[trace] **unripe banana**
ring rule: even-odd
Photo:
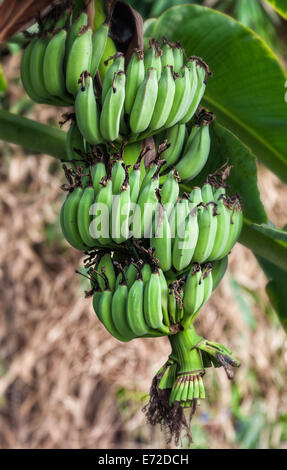
[[[174,324],[178,323],[177,322],[176,313],[177,315],[177,304],[174,289],[170,289],[168,295],[168,306],[169,318],[171,319],[171,323]]]
[[[211,261],[223,258],[229,251],[227,247],[229,238],[230,230],[230,210],[225,206],[223,198],[220,198],[217,203],[217,229],[215,238],[212,250],[209,256],[209,260]]]
[[[110,231],[109,232],[110,217],[112,206],[112,201],[113,197],[112,192],[112,182],[109,176],[101,180],[102,187],[99,191],[96,196],[95,202],[92,207],[90,213],[95,216],[90,226],[90,229],[92,237],[98,240],[101,245],[107,245],[111,244]]]
[[[204,292],[203,299],[200,309],[207,302],[213,291],[213,284],[212,271],[212,267],[211,263],[208,263],[203,270],[202,281],[204,285]]]
[[[209,123],[204,122],[202,127],[197,131],[191,141],[188,139],[184,153],[183,157],[180,160],[175,167],[180,177],[184,181],[188,181],[198,175],[205,165],[209,155],[210,147]]]
[[[105,76],[102,86],[102,104],[104,103],[107,93],[113,88],[115,75],[117,73],[120,71],[124,71],[125,67],[125,60],[124,56],[120,51],[113,56],[109,58],[107,62],[108,62],[112,59],[113,59],[113,63],[112,64],[109,68]]]
[[[92,30],[84,25],[80,30],[78,34],[71,47],[70,52],[68,56],[66,70],[66,87],[69,93],[75,96],[78,95],[79,87],[79,78],[83,71],[90,72],[92,49]]]
[[[165,138],[170,145],[170,147],[165,150],[164,154],[164,158],[166,162],[163,167],[163,169],[173,166],[178,160],[181,154],[184,144],[185,134],[186,130],[185,125],[176,124],[175,126],[171,127],[166,131]]]
[[[213,247],[216,235],[217,227],[217,217],[212,204],[207,204],[209,205],[199,208],[198,219],[199,234],[197,244],[194,251],[193,256],[193,260],[199,262],[197,263],[202,263],[208,260]]]
[[[137,267],[132,263],[127,267],[126,272],[126,280],[128,288],[130,289],[137,278],[139,273]]]
[[[183,48],[180,44],[179,42],[176,42],[174,47],[173,50],[174,65],[174,69],[175,73],[179,73],[184,63],[184,57]]]
[[[26,47],[23,53],[21,64],[21,78],[22,84],[26,92],[30,98],[34,101],[38,103],[46,103],[47,101],[39,96],[37,94],[34,89],[32,85],[30,72],[31,60],[31,55],[34,47],[38,39],[39,38],[33,38]]]
[[[113,83],[111,88],[107,92],[104,99],[100,119],[100,129],[101,133],[105,140],[111,142],[115,140],[119,137],[120,127],[120,122],[122,110],[124,105],[125,93],[125,74],[123,71],[115,72]],[[112,67],[111,66],[108,73],[109,73]],[[109,75],[107,73],[106,77]]]
[[[169,326],[170,326],[170,321],[168,309],[168,301],[169,291],[167,281],[162,269],[159,269],[160,282],[161,288],[161,304],[163,317],[163,321],[164,325]]]
[[[207,84],[206,78],[207,72],[205,68],[200,64],[196,64],[197,84],[196,89],[192,98],[191,102],[187,111],[183,118],[181,119],[181,123],[186,123],[190,121],[194,115],[197,109],[204,94],[206,87],[206,82]]]
[[[124,337],[127,341],[133,340],[136,336],[131,329],[128,323],[126,314],[127,308],[128,295],[129,293],[127,285],[123,284],[120,284],[115,291],[113,295],[112,302],[112,316],[113,322],[117,330],[123,338]]]
[[[94,247],[98,245],[97,241],[91,236],[90,231],[90,225],[92,218],[90,215],[90,208],[94,201],[94,188],[88,185],[83,191],[81,198],[78,205],[77,220],[78,230],[82,240],[87,247]]]
[[[117,195],[121,193],[121,189],[125,179],[126,178],[125,165],[122,159],[118,159],[113,165],[112,170],[112,181],[113,195]]]
[[[138,88],[144,79],[145,74],[144,61],[143,59],[144,57],[143,51],[135,50],[132,55],[126,70],[126,80],[125,103],[125,113],[130,114],[134,103]]]
[[[156,69],[157,76],[157,80],[159,80],[161,75],[161,58],[162,52],[159,44],[154,38],[150,38],[149,43],[149,47],[147,51],[145,53],[144,62],[145,72],[147,76],[148,71],[151,67]]]
[[[180,181],[180,180],[176,171],[175,170],[171,170],[168,176],[161,189],[161,202],[164,207],[165,207],[167,214],[168,218],[169,217],[177,201],[179,194],[179,185],[178,181]]]
[[[190,81],[190,76],[188,68],[185,66],[183,66],[180,73],[175,76],[175,91],[173,103],[168,117],[165,124],[166,127],[171,127],[179,122],[185,114],[190,101],[190,90],[191,86]]]
[[[230,224],[229,235],[228,239],[227,244],[223,253],[221,253],[221,257],[223,257],[227,255],[230,251],[234,245],[238,238],[240,234],[243,222],[243,218],[241,206],[238,200],[233,205],[232,209],[230,210],[229,208],[230,216]]]
[[[183,230],[182,229],[190,211],[190,207],[189,200],[186,194],[184,194],[179,201],[175,204],[174,208],[171,213],[169,220],[172,240],[172,245],[174,245],[174,243],[175,239],[179,232],[179,230]]]
[[[206,183],[202,186],[201,190],[201,194],[203,203],[206,204],[210,202],[210,201],[214,201],[214,197],[213,190],[211,184],[207,183]]]
[[[80,131],[83,136],[89,143],[93,145],[97,145],[104,141],[100,133],[100,129],[99,116],[97,105],[93,87],[93,81],[91,76],[86,73],[82,73],[82,81],[83,83],[77,94],[75,101],[75,110],[77,122]]]
[[[111,256],[107,253],[107,254],[103,255],[97,265],[97,274],[96,278],[101,289],[104,290],[106,285],[106,281],[102,277],[101,273],[104,273],[104,277],[108,280],[109,287],[112,293],[115,291],[116,277],[116,275],[113,263]]]
[[[112,316],[112,301],[113,295],[111,291],[106,289],[103,292],[100,299],[98,309],[98,317],[105,327],[110,334],[120,341],[127,342],[128,340],[119,333],[114,324]]]
[[[197,217],[197,207],[196,204],[189,214],[187,218],[183,221],[182,225],[178,227],[178,232],[175,239],[173,247],[172,256],[172,262],[174,267],[177,271],[181,271],[186,268],[190,264],[193,257],[198,240],[199,232],[199,227]]]
[[[88,17],[87,13],[83,12],[82,12],[77,19],[73,23],[68,30],[66,42],[65,59],[65,64],[67,64],[68,58],[73,44],[79,33],[81,29],[82,28],[87,26],[88,24]]]
[[[118,244],[125,242],[129,237],[129,225],[130,203],[130,187],[128,182],[123,184],[120,195],[113,196],[112,213],[111,228],[112,240]]]
[[[203,202],[202,194],[201,192],[201,188],[199,187],[194,187],[190,194],[189,195],[189,199],[191,203],[199,204]]]
[[[151,130],[155,130],[159,129],[164,126],[170,114],[173,103],[175,92],[175,81],[173,76],[172,67],[169,65],[165,65],[162,72],[158,85],[158,91],[157,98],[152,117],[149,127]]]
[[[107,175],[106,170],[105,164],[103,158],[102,158],[92,167],[91,176],[92,174],[93,185],[95,193],[95,197],[98,194],[102,187],[101,182]]]
[[[63,234],[66,240],[76,249],[85,251],[87,247],[86,247],[81,238],[78,230],[77,217],[78,206],[83,192],[82,188],[78,187],[68,194],[64,203],[62,206],[60,216],[60,221]]]
[[[29,73],[31,81],[31,86],[36,94],[38,96],[44,101],[49,102],[52,98],[50,93],[47,90],[44,83],[44,73],[43,68],[44,58],[46,47],[48,43],[48,38],[44,38],[40,37],[35,41],[31,51],[30,62],[30,69]]]
[[[165,209],[162,205],[158,205],[159,210],[156,212],[155,217],[153,235],[150,241],[150,245],[154,250],[154,255],[158,260],[160,268],[164,271],[170,271],[172,264],[171,236],[170,226],[169,228],[168,214]]]
[[[194,264],[189,273],[186,282],[184,289],[183,306],[184,306],[185,316],[184,322],[191,324],[195,315],[199,309],[202,304],[204,295],[204,285],[201,279],[202,275],[201,268],[199,264]]]
[[[139,279],[135,280],[129,290],[128,296],[127,307],[127,320],[130,327],[133,332],[136,336],[143,336],[149,333],[149,328],[146,323],[144,316],[143,304],[144,292],[144,285],[143,281],[140,277]]]
[[[147,324],[152,328],[164,333],[169,334],[169,329],[163,323],[163,316],[161,302],[161,290],[160,277],[159,272],[155,272],[151,274],[149,281],[146,284],[144,290],[144,316]]]
[[[158,200],[157,196],[156,191],[159,185],[158,174],[157,171],[148,184],[144,188],[140,193],[136,209],[133,220],[134,238],[149,238],[151,235],[152,222],[158,204]]]
[[[224,275],[226,271],[228,264],[228,256],[226,256],[220,260],[212,262],[212,268],[211,275],[212,273],[213,291],[214,291],[220,282]]]
[[[170,66],[173,70],[174,66],[174,57],[173,48],[171,44],[165,36],[163,39],[162,53],[161,60],[162,70],[163,70],[165,66]]]
[[[43,64],[43,73],[44,83],[47,90],[51,95],[58,97],[66,101],[68,105],[72,105],[72,98],[69,97],[66,91],[64,69],[65,47],[67,33],[65,30],[61,30],[52,37],[47,46],[45,52]]]
[[[153,113],[157,98],[158,90],[157,73],[155,68],[149,68],[146,77],[142,83],[139,87],[137,91],[136,97],[131,111],[130,118],[130,125],[131,131],[135,134],[145,131],[148,127],[150,123]]]
[[[92,40],[92,45],[91,68],[91,74],[93,78],[98,70],[98,69],[106,47],[108,37],[109,29],[109,25],[105,23],[104,23],[93,33]]]

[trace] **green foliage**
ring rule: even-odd
[[[286,0],[266,0],[283,18],[287,19],[287,5]]]
[[[179,40],[185,48],[187,54],[198,55],[204,58],[211,68],[214,78],[209,82],[204,100],[204,104],[212,109],[216,114],[217,120],[241,139],[246,145],[250,146],[256,156],[285,182],[287,181],[287,158],[285,148],[285,134],[287,130],[287,107],[284,101],[284,85],[286,78],[280,64],[277,59],[261,39],[250,30],[227,16],[210,9],[195,5],[184,5],[169,9],[158,20],[153,29],[154,35],[159,38],[166,34],[172,40]]]

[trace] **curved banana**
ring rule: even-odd
[[[78,96],[78,92],[80,88],[79,83],[79,79],[81,74],[85,71],[89,72],[90,70],[92,51],[92,30],[88,27],[82,26],[79,31],[79,32],[72,45],[67,59],[66,72],[66,87],[68,91],[71,95]]]
[[[162,66],[161,63],[161,59],[162,51],[161,51],[159,43],[154,39],[156,38],[150,38],[149,41],[149,47],[145,54],[144,60],[145,74],[148,74],[148,70],[151,68],[155,68],[156,69],[157,79],[158,81],[160,79]]]
[[[142,278],[138,278],[140,279],[135,280],[130,288],[128,293],[127,310],[127,320],[129,325],[131,329],[135,335],[140,337],[145,335],[149,333],[149,328],[146,323],[144,316],[143,304],[144,292],[144,284]]]
[[[174,69],[174,57],[173,46],[168,40],[165,36],[163,39],[162,52],[161,61],[162,71],[166,65]]]
[[[172,256],[171,237],[171,233],[169,225],[168,216],[167,212],[163,205],[158,205],[159,210],[156,212],[155,217],[153,235],[150,241],[150,247],[154,248],[154,255],[158,260],[160,268],[164,271],[170,271],[172,264]]]
[[[198,239],[193,255],[193,260],[199,263],[202,263],[208,260],[213,247],[216,235],[217,227],[217,216],[212,203],[206,206],[200,207],[198,213],[198,224],[199,232]]]
[[[72,46],[80,31],[82,27],[87,27],[88,23],[88,16],[86,12],[82,12],[69,28],[67,34],[66,42],[65,59],[65,64],[67,64],[68,59]]]
[[[113,56],[109,58],[106,62],[109,62],[113,58],[113,62],[108,69],[102,84],[102,104],[104,103],[107,93],[113,88],[115,75],[117,73],[120,71],[124,71],[125,69],[125,60],[124,56],[120,51]]]
[[[158,91],[157,98],[152,117],[149,126],[150,130],[155,130],[159,129],[164,126],[170,114],[173,104],[174,97],[175,93],[175,82],[172,70],[172,66],[168,65],[164,65],[162,73],[158,85]]]
[[[78,187],[68,194],[64,203],[61,208],[60,218],[60,222],[63,234],[66,240],[76,249],[85,251],[87,247],[83,242],[79,233],[78,229],[77,218],[78,206],[83,192],[82,188]]]
[[[161,202],[164,207],[165,207],[167,214],[168,218],[169,217],[177,201],[179,194],[179,182],[180,180],[176,171],[177,170],[171,170],[169,173],[167,178],[161,188]]]
[[[145,286],[144,291],[144,316],[147,323],[150,327],[159,331],[166,334],[169,334],[169,328],[163,324],[163,316],[161,302],[161,288],[160,277],[159,272],[153,272],[150,277]]]
[[[101,183],[102,187],[96,195],[95,202],[90,210],[90,214],[95,216],[91,223],[90,228],[90,232],[92,237],[99,241],[100,244],[105,246],[111,244],[110,232],[109,227],[110,221],[110,217],[112,206],[112,201],[113,197],[112,192],[112,183],[111,178],[107,177],[102,178]]]
[[[101,135],[100,130],[99,116],[98,109],[93,87],[93,81],[91,76],[87,73],[84,73],[81,75],[83,84],[79,90],[76,97],[75,102],[75,110],[77,123],[80,131],[83,136],[89,143],[93,145],[97,145],[103,142],[103,139]]]
[[[78,205],[77,216],[77,221],[78,229],[80,236],[84,243],[88,247],[94,247],[99,245],[95,239],[91,236],[90,231],[90,225],[92,218],[90,215],[90,208],[94,201],[94,188],[88,185],[83,191],[81,198]]]
[[[149,68],[146,77],[139,87],[133,104],[130,116],[129,122],[131,130],[135,134],[145,131],[148,127],[150,123],[153,113],[157,99],[158,89],[157,73],[155,68]]]
[[[175,91],[174,98],[169,116],[168,117],[165,124],[166,127],[171,127],[179,122],[185,114],[190,101],[191,88],[189,71],[187,67],[183,66],[180,73],[175,76]]]
[[[199,226],[197,218],[197,207],[195,204],[194,207],[190,212],[188,216],[178,228],[178,232],[174,241],[172,255],[172,263],[174,267],[177,271],[181,271],[187,267],[191,262],[197,245],[199,234]]]
[[[144,60],[144,56],[143,51],[135,50],[132,55],[127,67],[126,72],[126,79],[125,102],[124,104],[125,108],[125,113],[130,114],[134,103],[138,88],[143,81],[145,75]]]
[[[94,77],[99,68],[99,65],[103,56],[106,46],[108,38],[109,29],[109,25],[104,22],[99,27],[93,34],[92,39],[92,49],[91,64],[90,69],[92,77]]]
[[[112,302],[112,319],[115,327],[122,337],[129,341],[135,338],[136,336],[131,329],[128,322],[127,317],[127,305],[129,292],[128,288],[126,284],[120,284],[115,291],[113,295]]]
[[[197,312],[202,304],[204,296],[204,285],[201,279],[202,275],[201,268],[199,264],[194,264],[190,270],[186,282],[184,289],[183,301],[184,311],[185,312],[184,317],[183,323],[191,324]]]
[[[113,83],[111,88],[107,92],[104,99],[101,113],[100,118],[100,129],[101,133],[105,140],[111,142],[115,140],[119,137],[120,129],[120,122],[122,111],[124,105],[125,93],[125,74],[122,70],[115,73]],[[107,77],[112,67],[111,67],[108,72],[106,76]]]
[[[179,160],[184,144],[186,129],[185,124],[176,124],[175,126],[171,127],[166,131],[165,138],[170,145],[164,152],[164,158],[166,162],[162,168],[165,169],[172,166]]]

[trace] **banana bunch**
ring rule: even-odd
[[[169,217],[164,205],[160,205],[156,217],[150,245],[154,250],[154,255],[158,260],[160,268],[164,271],[184,272],[191,264],[196,262],[201,264],[211,261],[219,260],[225,257],[230,251],[239,237],[243,219],[240,201],[236,195],[228,196],[224,187],[214,187],[208,182],[204,184],[202,188],[196,187],[189,193],[185,193],[177,200],[178,191],[174,177],[176,170],[173,171],[166,180],[161,189],[161,195],[165,196],[165,187],[173,185],[172,193],[176,195]],[[168,192],[167,201],[173,201],[172,195]]]
[[[67,88],[70,93],[76,95],[75,108],[78,125],[83,136],[90,144],[98,145],[104,142],[121,141],[125,136],[133,140],[141,140],[145,137],[156,134],[167,128],[171,128],[177,124],[184,124],[190,121],[196,112],[206,87],[206,77],[210,73],[208,67],[200,58],[193,56],[184,64],[184,51],[178,43],[173,44],[164,39],[162,51],[158,42],[151,38],[149,48],[146,52],[135,49],[128,64],[126,64],[124,55],[119,51],[104,62],[109,68],[104,76],[101,93],[97,92],[93,78],[95,70],[92,66],[91,74],[88,66],[74,70],[73,86]],[[78,87],[76,78],[82,77],[84,72],[87,83],[81,78],[82,88]],[[72,72],[67,69],[68,77],[72,76]],[[200,145],[198,137],[194,146]],[[206,150],[206,146],[203,142],[201,146]],[[86,102],[91,102],[89,108]],[[205,158],[201,157],[202,163]]]
[[[88,25],[88,16],[84,11],[73,23],[71,10],[66,10],[55,23],[49,17],[44,24],[39,23],[39,32],[28,44],[24,51],[21,64],[21,79],[25,90],[32,100],[38,103],[44,103],[59,106],[73,106],[74,98],[80,88],[79,81],[82,72],[90,73],[94,77],[97,71],[104,52],[108,36],[109,26],[105,21],[94,33]]]
[[[184,279],[179,279],[170,283],[168,279],[157,265],[151,256],[146,262],[141,259],[123,267],[117,259],[123,258],[123,253],[119,252],[110,253],[100,249],[94,251],[88,258],[89,268],[88,272],[92,289],[94,310],[99,319],[108,331],[118,340],[126,342],[138,337],[154,337],[166,335],[173,335],[182,329],[187,320],[191,324],[195,316],[185,311],[186,298],[190,297],[189,305],[191,305],[195,298],[199,299],[194,308],[198,311],[211,295],[218,276],[218,272],[226,269],[226,262],[215,265],[213,274],[211,264],[198,269],[201,275],[196,277],[196,281],[187,285],[183,292]],[[147,249],[145,255],[149,254]],[[200,294],[195,293],[200,290]]]

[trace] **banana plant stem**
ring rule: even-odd
[[[14,114],[0,109],[0,139],[12,143],[17,144],[31,150],[50,155],[58,159],[67,159],[65,146],[66,138],[66,133],[60,130]]]

